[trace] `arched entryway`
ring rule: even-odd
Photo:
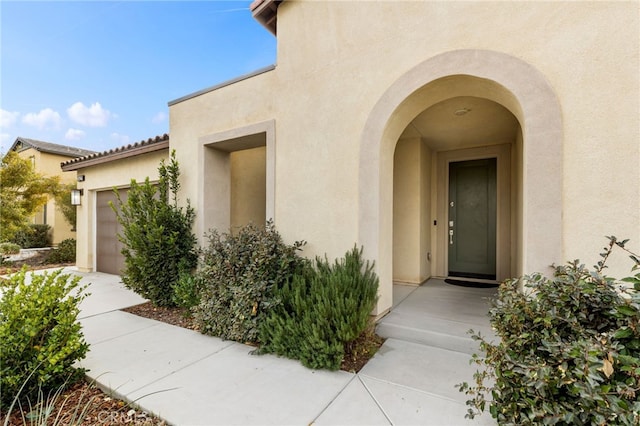
[[[370,114],[363,132],[360,151],[359,222],[359,238],[369,258],[375,258],[380,279],[380,296],[377,308],[378,315],[389,309],[392,303],[393,263],[393,240],[394,156],[398,142],[404,134],[411,133],[411,123],[422,114],[427,114],[430,109],[450,105],[458,100],[479,100],[485,109],[495,105],[516,119],[518,130],[511,142],[491,144],[493,152],[481,153],[488,145],[476,146],[464,141],[458,148],[451,146],[426,160],[435,168],[429,170],[431,192],[430,218],[437,217],[442,204],[437,202],[438,182],[449,163],[459,160],[485,158],[497,158],[502,165],[508,164],[509,186],[508,194],[516,197],[505,203],[510,208],[502,214],[509,217],[507,244],[499,245],[509,253],[498,254],[498,259],[508,259],[508,266],[502,261],[497,277],[535,271],[545,272],[551,264],[561,259],[562,249],[561,195],[562,191],[562,134],[560,109],[555,94],[541,73],[530,65],[514,57],[497,52],[474,50],[461,50],[442,54],[425,61],[402,76],[385,92]],[[424,270],[431,276],[445,270],[447,261],[443,263],[444,227],[439,227],[427,238],[433,263]],[[508,152],[497,148],[502,145],[510,147]]]
[[[431,277],[463,277],[469,279],[500,281],[516,274],[516,265],[512,260],[517,258],[517,210],[521,178],[519,163],[522,142],[520,126],[515,116],[502,105],[488,99],[459,95],[432,105],[412,120],[400,136],[395,148],[393,183],[393,282],[419,284]],[[484,80],[465,77],[451,79],[447,84],[465,85],[484,84]],[[432,85],[443,84],[437,80]]]

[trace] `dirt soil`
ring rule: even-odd
[[[139,316],[159,321],[180,327],[192,330],[198,330],[196,323],[192,317],[187,316],[183,309],[178,308],[154,306],[150,301],[145,303],[122,309],[122,311],[130,313]]]
[[[98,425],[119,425],[162,426],[167,425],[164,421],[137,409],[133,408],[122,401],[111,397],[96,387],[83,381],[75,384],[54,399],[54,408],[48,418],[47,425],[53,424],[60,425],[81,425],[85,426]],[[37,413],[36,409],[30,410],[28,406],[22,411],[14,409],[8,420],[8,426],[19,426],[35,424],[40,425],[45,423],[41,421],[42,417],[36,415],[33,419],[29,416],[30,412]],[[3,412],[0,416],[0,424],[5,424],[6,419]]]

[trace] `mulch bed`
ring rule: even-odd
[[[35,255],[28,258],[16,261],[7,261],[0,265],[0,275],[5,275],[14,273],[20,271],[23,266],[27,266],[31,272],[31,270],[36,270],[54,268],[60,268],[74,265],[74,263],[69,263],[55,264],[47,263],[47,259],[51,251],[48,250],[39,252]]]
[[[46,424],[67,425],[71,424],[87,426],[98,425],[125,425],[148,426],[163,426],[167,423],[143,411],[131,407],[122,401],[111,397],[89,383],[83,381],[75,384],[58,396],[54,401],[54,408],[48,418]],[[9,418],[7,424],[11,426],[19,426],[35,424],[45,424],[37,417],[33,419],[29,418],[29,406],[23,407],[23,411],[14,409]],[[5,424],[4,412],[0,417],[0,424]]]
[[[193,318],[188,316],[183,310],[179,308],[154,306],[150,301],[145,303],[122,309],[121,310],[135,315],[159,321],[180,327],[192,330],[199,330]]]
[[[361,336],[353,342],[346,348],[344,357],[341,366],[341,370],[355,373],[359,372],[374,355],[383,344],[385,339],[375,334],[373,323],[369,329]]]

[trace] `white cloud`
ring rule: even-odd
[[[167,118],[167,117],[166,113],[162,112],[158,112],[152,119],[152,123],[157,124],[164,122]]]
[[[120,145],[126,145],[130,143],[130,139],[129,136],[120,134],[118,133],[113,133],[110,135],[112,140],[113,140]]]
[[[114,116],[111,112],[103,108],[99,102],[94,103],[89,107],[85,106],[82,102],[77,102],[67,109],[68,116],[71,120],[79,124],[90,127],[102,127],[106,126],[110,118]]]
[[[37,113],[29,113],[24,116],[22,120],[23,123],[41,129],[58,129],[62,121],[59,113],[55,111],[50,108],[46,108]]]
[[[0,146],[4,146],[8,144],[11,140],[11,135],[7,133],[0,133]]]
[[[71,128],[69,128],[66,133],[65,135],[65,139],[70,140],[78,140],[83,138],[86,134],[83,130]]]
[[[19,112],[13,112],[2,109],[0,109],[0,127],[4,128],[8,128],[12,126],[16,122],[19,115]]]

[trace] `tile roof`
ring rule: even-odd
[[[38,151],[76,158],[79,157],[83,157],[94,153],[94,151],[68,146],[42,141],[28,138],[18,137],[13,144],[10,149],[19,152],[27,149],[32,148]]]
[[[83,157],[77,158],[61,163],[61,166],[64,171],[71,171],[76,170],[94,165],[115,161],[121,159],[169,148],[169,134],[163,134],[163,135],[138,142],[98,153],[93,153]]]

